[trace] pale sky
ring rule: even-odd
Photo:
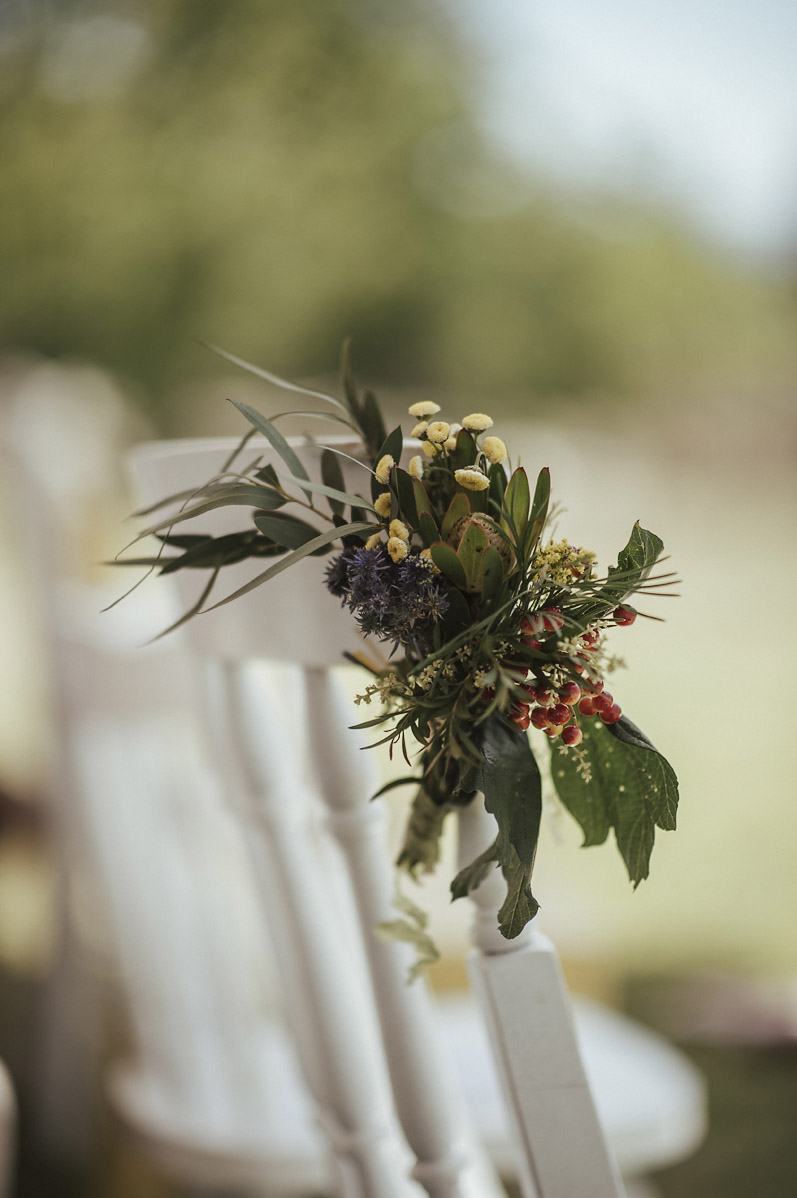
[[[649,195],[685,214],[708,235],[754,253],[776,253],[778,246],[797,239],[797,0],[447,0],[484,63],[479,107],[485,129],[520,161],[540,168],[554,180]]]

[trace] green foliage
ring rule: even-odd
[[[671,766],[634,724],[624,716],[616,725],[605,726],[599,721],[583,721],[584,736],[577,755],[552,749],[551,771],[554,784],[563,803],[583,829],[585,846],[602,844],[612,829],[634,887],[647,877],[656,828],[671,830],[675,829],[678,800],[677,780]],[[590,776],[587,782],[582,775],[585,764]]]

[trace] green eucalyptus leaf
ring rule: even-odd
[[[265,536],[288,549],[296,549],[319,536],[319,529],[299,518],[283,513],[266,514],[254,516],[254,522],[259,531]]]
[[[373,392],[366,388],[363,394],[363,398],[361,414],[361,425],[366,445],[370,453],[376,455],[380,446],[385,442],[387,434],[379,404]],[[396,461],[400,460],[396,456]]]
[[[419,515],[419,529],[424,542],[425,547],[429,547],[439,540],[440,532],[434,519],[427,511]]]
[[[310,479],[303,464],[295,452],[275,426],[259,412],[248,405],[232,399],[231,402],[249,422],[255,428],[264,435],[276,452],[287,465],[292,475],[304,481]],[[309,492],[305,493],[310,498]]]
[[[252,484],[239,484],[215,495],[212,499],[207,499],[179,511],[140,532],[133,543],[146,537],[221,507],[238,505],[263,510],[273,510],[283,505],[284,500],[269,488]]]
[[[413,489],[417,511],[420,519],[424,514],[428,515],[435,523],[436,528],[437,526],[436,519],[432,505],[427,492],[422,482],[417,479],[413,479]]]
[[[337,498],[333,492],[345,492],[345,482],[339,457],[325,448],[322,452],[320,464],[322,482],[333,493],[328,496],[330,509],[334,515],[342,516],[345,502]]]
[[[318,399],[330,404],[345,413],[346,409],[340,401],[324,392],[305,387],[282,378],[224,350],[211,343],[199,341],[204,346],[231,363],[283,389]]]
[[[363,496],[339,490],[324,483],[320,483],[313,480],[303,480],[289,474],[283,474],[283,481],[294,483],[302,487],[305,491],[323,495],[327,497],[352,506],[363,507],[373,511],[372,506]]]
[[[400,518],[413,530],[418,529],[418,512],[412,478],[408,473],[397,467],[393,472],[391,480],[396,495],[398,499],[398,507]]]
[[[669,831],[675,828],[678,799],[677,780],[671,765],[624,715],[616,725],[605,726],[598,718],[581,720],[583,739],[577,751],[552,750],[551,774],[561,801],[583,828],[585,846],[603,843],[612,828],[620,852],[634,886],[647,877],[656,827]],[[579,760],[587,766],[591,776],[587,783],[578,768]]]
[[[333,528],[290,553],[265,571],[257,575],[246,584],[206,610],[213,610],[217,607],[222,606],[255,589],[294,564],[325,546],[346,535],[356,533],[366,533],[370,534],[379,530],[380,526],[364,521]]]

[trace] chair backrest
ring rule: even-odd
[[[11,1191],[11,1180],[14,1161],[16,1138],[16,1102],[10,1077],[2,1061],[0,1061],[0,1198],[7,1198]]]

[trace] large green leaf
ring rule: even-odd
[[[678,798],[677,780],[671,765],[624,715],[616,725],[605,726],[599,719],[588,718],[580,721],[584,737],[577,751],[552,748],[551,777],[562,802],[583,829],[585,846],[604,843],[611,828],[634,887],[649,874],[649,864],[657,826],[665,831],[675,829]],[[591,776],[587,782],[582,775],[585,764]]]
[[[662,553],[663,541],[655,534],[641,527],[638,521],[634,525],[628,543],[618,554],[617,565],[608,569],[607,576],[608,580],[601,592],[601,596],[612,602],[618,602],[631,593],[643,582]]]
[[[476,770],[476,780],[483,793],[486,810],[494,815],[498,826],[498,835],[494,845],[457,875],[452,884],[452,897],[459,897],[485,877],[493,852],[501,868],[507,887],[507,896],[499,914],[499,930],[508,940],[516,937],[538,909],[530,884],[538,840],[542,801],[540,774],[527,737],[524,733],[510,729],[501,717],[493,717],[484,724],[479,741],[484,761]]]
[[[458,491],[454,495],[443,518],[441,526],[441,536],[447,541],[455,526],[463,519],[471,514],[471,507],[470,500],[466,491]]]
[[[475,592],[481,590],[481,586],[484,557],[489,547],[489,542],[485,531],[479,524],[471,523],[467,527],[457,550],[457,555],[465,573],[466,581],[466,589],[470,592]]]
[[[468,582],[464,567],[459,557],[452,547],[446,544],[436,543],[431,546],[431,554],[432,560],[437,567],[454,585],[462,590],[467,590]]]

